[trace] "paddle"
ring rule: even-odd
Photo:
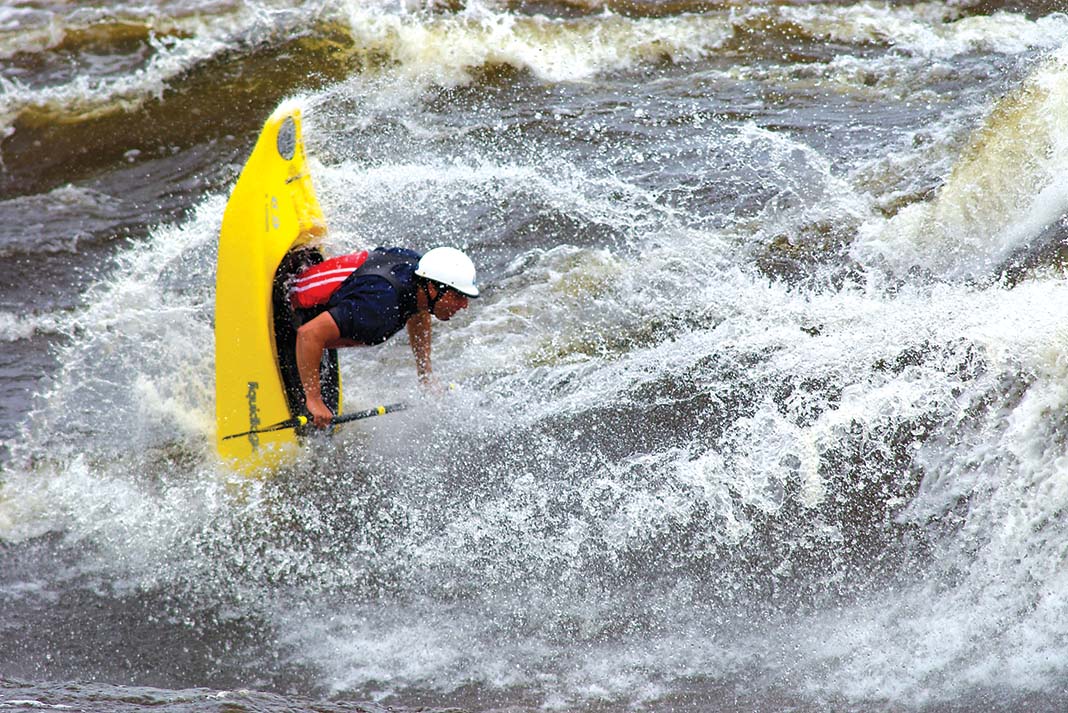
[[[395,404],[381,405],[365,410],[342,415],[331,420],[330,425],[339,425],[344,423],[403,410],[409,407],[404,403],[393,403]],[[226,436],[221,440],[226,440],[250,435],[287,429],[304,427],[311,422],[306,416],[300,415],[260,429],[256,429],[236,434]]]

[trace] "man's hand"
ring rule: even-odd
[[[459,389],[459,384],[452,382],[442,382],[435,374],[425,374],[420,376],[420,384],[424,391],[428,394],[438,397],[444,396]]]
[[[431,373],[424,373],[419,375],[419,379],[420,385],[426,393],[436,396],[441,396],[446,392],[446,388],[436,376]]]
[[[308,397],[305,404],[315,426],[320,429],[324,429],[328,427],[333,419],[334,415],[321,399],[317,397]]]

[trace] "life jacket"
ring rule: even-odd
[[[356,253],[343,255],[328,259],[305,270],[295,277],[289,288],[290,301],[294,308],[307,309],[326,304],[332,295],[349,276],[366,261],[369,255],[368,251],[361,251]]]
[[[362,275],[372,275],[384,278],[395,289],[401,292],[401,286],[392,272],[393,268],[399,265],[414,262],[409,258],[401,257],[385,252],[375,251],[371,254],[367,250],[328,259],[301,272],[292,282],[290,288],[290,299],[294,308],[304,310],[326,305],[336,290],[357,271]]]

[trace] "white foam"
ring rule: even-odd
[[[1028,668],[1050,648],[1052,635],[1035,637],[1037,617],[1012,615],[1033,595],[1033,584],[1012,592],[996,583],[1007,570],[1022,578],[1035,560],[1055,562],[1060,525],[1038,544],[1026,534],[1034,522],[1048,523],[1064,502],[1063,467],[1050,459],[1061,450],[1049,418],[1068,404],[1065,354],[1068,294],[1062,281],[1044,278],[1012,290],[947,284],[887,294],[858,288],[809,294],[737,271],[714,269],[731,249],[730,236],[707,236],[696,251],[697,236],[675,234],[633,261],[564,246],[525,255],[502,289],[461,331],[470,368],[494,372],[479,419],[502,439],[544,419],[622,403],[647,384],[682,380],[710,396],[732,385],[701,365],[712,355],[738,355],[739,367],[760,384],[800,378],[844,385],[840,399],[826,402],[819,390],[799,394],[787,409],[769,400],[731,426],[723,443],[660,450],[619,463],[587,464],[577,452],[574,483],[531,463],[495,498],[476,501],[415,549],[419,570],[472,578],[492,591],[504,582],[532,590],[556,577],[562,591],[583,574],[582,555],[590,545],[624,557],[630,548],[685,526],[695,502],[719,516],[708,540],[720,546],[741,546],[753,532],[752,512],[778,513],[792,478],[801,473],[800,504],[813,510],[835,493],[817,467],[856,429],[875,434],[890,424],[930,420],[947,428],[946,439],[970,402],[1000,392],[1000,379],[1037,379],[1007,425],[997,411],[979,419],[972,452],[962,454],[961,445],[923,431],[914,444],[927,477],[913,516],[919,521],[953,508],[956,494],[990,502],[975,529],[981,541],[998,532],[983,560],[992,564],[962,583],[902,584],[891,607],[882,601],[848,610],[843,618],[775,625],[732,647],[735,655],[783,641],[783,652],[761,661],[775,672],[798,665],[829,673],[816,677],[811,690],[868,700],[886,697],[901,701],[951,700],[988,681],[998,656],[1012,656],[1008,686],[1026,689],[1048,685],[1065,660],[1056,657],[1046,673]],[[393,683],[450,690],[472,680],[495,687],[492,662],[511,656],[506,642],[482,653],[483,621],[476,617],[454,632],[463,653],[448,657],[433,641],[407,658]],[[441,625],[437,614],[407,612],[405,616],[363,619],[363,628],[332,631],[328,659],[309,648],[338,690],[359,689],[382,676],[362,649],[363,641],[412,639]],[[585,340],[616,336],[669,307],[705,313],[708,324],[652,345],[531,362],[540,339]],[[515,655],[526,667],[521,681],[544,692],[548,702],[638,696],[648,678],[585,679],[570,662],[561,665],[573,678],[531,656]],[[670,681],[690,670],[719,671],[713,646],[652,667]],[[566,490],[560,498],[592,509],[570,511],[568,527],[538,528],[554,502],[544,482]],[[935,569],[969,566],[970,535],[939,558]],[[619,668],[641,639],[598,652],[597,660]],[[903,369],[877,369],[911,348],[933,355]],[[674,621],[663,647],[677,651],[684,627]],[[977,358],[987,366],[977,377],[954,376]],[[846,536],[829,525],[813,533],[826,542]],[[550,463],[560,462],[544,441],[535,450]],[[1025,474],[1004,466],[1033,456]],[[819,416],[803,426],[799,415],[813,405]],[[689,625],[715,630],[712,614]],[[564,322],[545,317],[559,312],[585,317]],[[573,616],[598,621],[596,612],[581,609]],[[940,481],[956,483],[950,493],[932,487]],[[987,652],[989,636],[1006,645]],[[600,512],[591,507],[602,497],[610,504]],[[873,435],[871,449],[889,448]],[[451,609],[449,621],[468,614]],[[936,595],[953,604],[930,604]],[[819,324],[817,336],[802,330]],[[573,303],[567,285],[578,287]],[[671,273],[672,284],[655,279]],[[789,562],[778,576],[789,577]]]
[[[27,339],[44,334],[49,335],[62,333],[64,323],[67,317],[64,313],[28,314],[17,314],[0,310],[0,340],[9,342]]]
[[[816,37],[851,44],[875,43],[889,45],[897,49],[929,58],[946,58],[973,52],[997,52],[1015,54],[1042,48],[1051,49],[1061,46],[1068,31],[1068,16],[1055,13],[1032,20],[1021,14],[998,12],[991,15],[960,17],[958,9],[951,3],[923,3],[907,6],[896,6],[872,3],[858,3],[846,6],[809,5],[789,6],[771,11],[782,14],[783,18],[799,24]]]
[[[389,73],[410,79],[425,78],[444,87],[469,83],[472,71],[498,63],[527,71],[547,82],[582,81],[604,72],[624,70],[638,63],[667,57],[677,61],[700,58],[717,47],[732,34],[729,19],[718,13],[637,20],[606,14],[593,18],[553,19],[542,16],[521,16],[494,10],[477,3],[469,3],[465,11],[455,15],[432,15],[389,12],[361,3],[347,4],[348,23],[359,47],[366,53],[386,56]]]

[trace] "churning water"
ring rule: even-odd
[[[343,710],[384,706],[516,710],[888,711],[1063,710],[1068,704],[1068,289],[1068,19],[1054,4],[557,0],[432,3],[332,1],[311,4],[180,0],[114,7],[43,2],[0,9],[0,611],[0,707],[69,707],[86,710]],[[226,197],[266,115],[284,98],[302,104],[313,177],[331,228],[325,247],[335,253],[378,245],[461,246],[477,260],[485,296],[435,332],[434,371],[462,387],[443,398],[420,393],[405,340],[341,354],[347,408],[405,399],[417,406],[312,442],[294,466],[265,481],[242,481],[215,462],[212,310],[215,248]]]

